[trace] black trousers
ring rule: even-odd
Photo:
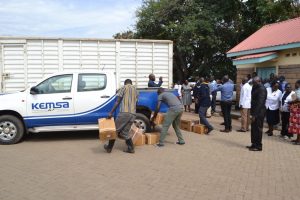
[[[232,129],[231,122],[231,110],[232,102],[230,101],[221,101],[221,108],[224,120],[225,129],[230,130]]]
[[[216,112],[216,95],[217,95],[215,91],[213,94],[212,92],[212,97],[211,106],[212,112]]]
[[[195,111],[194,112],[198,114],[199,112],[198,113],[200,105],[201,104],[199,104],[195,102]]]
[[[258,148],[262,148],[262,139],[263,127],[264,119],[264,115],[262,116],[255,117],[255,119],[252,123],[251,121],[251,142],[253,146]]]
[[[288,134],[289,120],[290,116],[290,112],[281,112],[282,127],[281,134],[282,136],[286,136],[291,137],[294,135],[289,133]]]

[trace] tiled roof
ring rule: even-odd
[[[300,17],[296,18],[284,21],[263,26],[263,27],[254,33],[239,44],[226,53],[229,53],[227,54],[245,51],[258,49],[268,47],[283,45],[300,42]]]

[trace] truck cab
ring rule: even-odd
[[[47,77],[35,85],[23,91],[10,94],[0,95],[0,144],[13,144],[19,142],[27,132],[46,132],[59,131],[94,130],[98,130],[98,119],[106,117],[115,103],[117,87],[115,73],[100,71],[95,72],[63,72],[54,74]],[[150,130],[150,124],[149,120],[151,116],[151,112],[155,109],[157,97],[156,89],[139,89],[139,96],[137,104],[137,117],[136,122],[145,132]],[[161,109],[162,112],[166,112],[167,108],[165,104]],[[115,116],[118,114],[116,110]]]

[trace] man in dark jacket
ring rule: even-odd
[[[209,134],[213,129],[213,128],[207,120],[206,118],[206,114],[208,109],[211,105],[210,94],[210,90],[208,84],[204,82],[204,78],[200,78],[200,84],[201,82],[199,89],[198,87],[196,92],[199,105],[199,113],[200,123],[204,125],[208,128],[207,134]]]
[[[252,82],[253,86],[251,94],[251,108],[250,112],[251,116],[251,146],[247,146],[247,149],[248,147],[250,151],[262,151],[262,134],[264,119],[266,111],[265,102],[266,102],[267,94],[266,88],[264,86],[261,82],[261,81],[260,77],[256,76],[257,77],[254,77]]]

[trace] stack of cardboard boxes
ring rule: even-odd
[[[130,134],[134,145],[137,146],[141,146],[146,144],[150,145],[158,143],[160,137],[160,133],[158,132],[147,133],[143,134],[142,130],[139,128],[134,124],[133,124],[130,130]],[[112,139],[116,139],[117,135],[114,121],[115,120],[111,119],[102,118],[98,120],[99,126],[99,137],[100,141],[106,141]],[[160,114],[159,117],[156,121],[157,124],[161,124],[163,120],[163,118]]]
[[[131,128],[130,132],[133,142],[134,146],[141,146],[146,144],[150,145],[155,144],[159,142],[160,134],[159,132],[145,133],[144,135],[143,132],[134,123]],[[112,139],[116,139],[117,136],[116,131],[114,120],[112,119],[101,118],[98,122],[99,122],[99,137],[101,141],[104,141]],[[203,125],[199,124],[199,120],[186,120],[182,119],[180,124],[180,128],[183,130],[200,134],[203,134],[207,133],[207,128]],[[164,120],[164,116],[162,113],[158,113],[156,118],[154,122],[157,126],[162,124]]]
[[[207,131],[206,127],[204,125],[200,124],[199,125],[199,120],[186,120],[182,119],[180,124],[180,128],[183,130],[196,133],[201,134],[205,134]]]

